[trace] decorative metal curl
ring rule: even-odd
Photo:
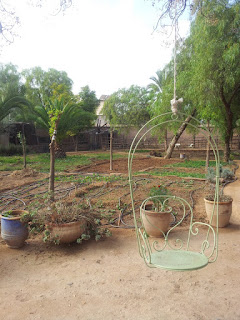
[[[179,246],[178,247],[174,247],[169,241],[167,241],[168,247],[172,249],[173,250],[174,250],[178,251],[182,249],[184,245],[184,241],[181,239],[174,239],[173,242],[175,243],[179,243]]]
[[[139,233],[141,237],[143,244],[141,242],[141,251],[140,249],[143,259],[144,257],[145,262],[150,263],[151,261],[151,253],[148,241],[146,241],[147,237],[146,233],[145,232],[145,231],[142,232],[139,228]]]
[[[155,251],[159,252],[163,251],[166,247],[167,245],[167,241],[165,235],[163,239],[162,237],[162,241],[164,238],[165,240],[163,244],[162,248],[157,248],[161,245],[160,244],[159,242],[161,241],[156,240],[152,243],[152,247]]]
[[[191,234],[195,236],[199,234],[199,228],[195,226],[198,224],[199,225],[205,226],[208,228],[207,231],[207,238],[203,240],[202,244],[201,245],[201,253],[204,254],[209,260],[214,254],[215,252],[216,256],[213,260],[212,262],[216,260],[217,256],[217,237],[214,228],[210,225],[206,223],[200,222],[195,222],[190,226],[190,230]],[[212,243],[212,249],[209,254],[206,254],[206,250],[210,248],[209,235],[209,231],[212,231],[213,238]],[[195,231],[192,230],[195,229]]]

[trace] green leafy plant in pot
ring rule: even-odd
[[[99,216],[86,205],[77,203],[75,201],[69,202],[62,202],[61,201],[53,203],[49,207],[43,206],[34,213],[30,224],[30,228],[34,233],[43,232],[43,242],[52,242],[56,244],[70,243],[75,242],[80,243],[84,240],[87,240],[94,237],[96,241],[105,236],[110,236],[111,234],[109,230],[101,225],[101,220]]]
[[[140,209],[141,216],[144,228],[148,236],[155,237],[162,237],[166,234],[169,229],[172,218],[172,208],[168,207],[168,197],[169,193],[166,187],[161,185],[159,185],[150,189],[149,196],[148,200],[143,202],[143,204]]]

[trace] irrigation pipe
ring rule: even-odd
[[[20,201],[24,207],[24,208],[26,207],[26,203],[21,199],[13,196],[1,196],[0,199],[9,199],[9,198],[13,200],[8,201],[3,207],[1,210],[2,211],[13,202],[18,201]],[[19,205],[14,207],[13,208],[12,210],[18,207],[19,207]]]

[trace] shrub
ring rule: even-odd
[[[222,178],[224,180],[233,180],[235,176],[233,171],[228,168],[223,168],[221,165],[220,167],[220,178]],[[214,168],[210,167],[208,169],[208,173],[206,175],[207,180],[208,180],[213,183],[215,183],[215,179],[216,173]]]
[[[22,155],[22,146],[20,145],[11,144],[8,146],[0,146],[0,155],[3,156],[21,155]]]

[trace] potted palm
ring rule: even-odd
[[[205,207],[207,215],[207,217],[211,225],[215,227],[217,226],[217,212],[216,208],[218,203],[218,227],[223,228],[221,227],[226,227],[229,223],[232,212],[232,204],[233,200],[232,197],[225,195],[220,195],[217,203],[215,199],[215,195],[206,195],[204,199],[205,203]]]
[[[142,221],[146,232],[149,236],[154,237],[163,237],[167,232],[170,226],[172,219],[172,208],[167,205],[168,200],[167,199],[168,190],[163,185],[159,185],[156,187],[151,188],[148,199],[152,202],[144,201],[140,209]]]

